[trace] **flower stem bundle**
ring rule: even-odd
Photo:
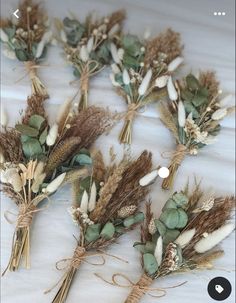
[[[172,82],[172,74],[180,65],[183,61],[182,54],[182,48],[180,40],[180,35],[169,29],[150,41],[140,39],[136,36],[130,34],[124,35],[120,38],[119,48],[112,42],[110,46],[110,50],[113,59],[111,79],[113,85],[117,91],[125,100],[128,107],[125,117],[125,122],[119,137],[120,143],[131,144],[132,138],[132,125],[138,110],[166,95],[166,88],[169,82]]]
[[[95,141],[97,137],[113,125],[111,116],[108,112],[102,109],[94,107],[90,107],[82,113],[74,112],[70,101],[64,104],[59,112],[55,123],[50,128],[46,113],[43,105],[45,97],[37,95],[33,95],[27,99],[28,105],[23,116],[22,121],[16,124],[14,128],[7,127],[6,123],[7,121],[6,116],[3,120],[2,129],[0,133],[1,159],[0,167],[1,175],[2,191],[14,201],[19,209],[19,213],[16,222],[16,227],[13,237],[11,257],[8,265],[4,273],[8,270],[14,271],[19,268],[21,260],[25,258],[26,268],[30,268],[30,228],[34,215],[43,209],[38,206],[45,198],[49,200],[49,196],[57,191],[63,184],[72,182],[88,175],[88,169],[92,162],[87,149]],[[8,217],[13,214],[7,211],[5,216],[9,223],[15,223]]]
[[[52,39],[52,33],[48,27],[48,19],[40,4],[35,3],[31,0],[25,0],[18,5],[20,19],[16,19],[13,15],[14,20],[1,20],[1,41],[3,44],[3,54],[10,59],[17,59],[23,63],[31,81],[32,94],[47,97],[47,92],[45,87],[37,75],[37,70],[43,60],[44,60],[48,46]]]
[[[88,177],[75,184],[73,188],[74,196],[72,206],[70,210],[73,220],[79,227],[80,231],[80,235],[75,252],[69,263],[68,268],[64,275],[59,289],[55,297],[52,302],[57,303],[65,302],[73,279],[82,262],[90,263],[88,258],[99,254],[104,259],[105,254],[100,251],[117,241],[120,236],[131,230],[144,219],[144,214],[138,210],[140,204],[146,197],[150,187],[140,185],[139,180],[151,170],[152,162],[150,153],[144,151],[137,160],[133,160],[123,159],[118,165],[112,161],[110,166],[105,167],[101,152],[95,152],[93,157],[93,173]]]
[[[146,221],[141,228],[141,241],[134,244],[134,247],[138,249],[142,255],[142,266],[144,272],[138,282],[134,286],[125,303],[138,303],[145,294],[152,290],[160,291],[162,296],[166,294],[165,288],[152,288],[151,286],[156,279],[175,273],[182,272],[188,272],[194,270],[213,269],[212,261],[222,255],[223,251],[215,247],[234,230],[234,224],[229,222],[235,205],[235,197],[231,196],[225,197],[216,197],[203,194],[198,184],[191,194],[188,190],[179,192],[175,192],[167,201],[162,210],[160,217],[156,219],[151,211],[151,206],[149,202],[146,207]]]
[[[84,22],[77,20],[74,16],[70,18],[66,17],[63,21],[57,20],[56,25],[58,29],[59,35],[58,39],[63,45],[67,59],[72,65],[74,69],[74,75],[80,79],[80,92],[79,111],[87,108],[88,104],[89,82],[89,78],[99,73],[104,67],[106,65],[110,63],[111,57],[109,50],[110,43],[116,41],[120,35],[122,24],[125,18],[125,12],[121,10],[115,12],[107,17],[95,20],[94,16],[91,14],[87,16]]]
[[[168,92],[170,100],[169,104],[161,103],[159,107],[160,111],[160,116],[163,123],[172,133],[176,141],[176,149],[173,154],[169,168],[170,173],[168,177],[163,181],[162,186],[163,189],[169,189],[173,184],[176,172],[187,154],[197,155],[199,150],[204,147],[215,142],[218,134],[221,128],[220,122],[225,116],[233,111],[235,107],[226,107],[224,103],[219,97],[219,84],[213,72],[202,72],[198,79],[191,74],[187,75],[183,80],[174,84],[168,88]]]

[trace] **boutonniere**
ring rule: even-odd
[[[69,17],[64,18],[63,22],[57,19],[56,24],[59,32],[58,39],[63,45],[67,60],[73,67],[75,76],[79,78],[80,84],[80,91],[79,110],[85,109],[88,105],[89,83],[90,78],[100,72],[106,65],[110,63],[111,57],[109,50],[110,43],[116,41],[120,35],[122,24],[125,18],[125,11],[120,10],[104,18],[99,19],[95,19],[93,15],[91,14],[87,16],[83,23],[74,17],[68,18]]]
[[[49,23],[48,18],[40,4],[29,0],[25,0],[18,5],[19,13],[18,11],[19,16],[18,20],[15,16],[11,17],[15,19],[1,20],[1,26],[0,31],[1,35],[0,38],[3,45],[3,55],[10,59],[16,59],[23,63],[30,78],[31,82],[32,94],[34,94],[46,97],[48,95],[45,87],[37,75],[37,70],[40,66],[41,62],[45,59],[47,49],[52,39],[52,33],[49,27]]]
[[[78,227],[80,231],[80,236],[72,258],[63,260],[57,263],[57,269],[60,262],[68,261],[68,265],[62,279],[59,290],[52,302],[59,303],[65,302],[72,282],[75,275],[83,262],[93,264],[91,258],[95,256],[100,256],[102,260],[100,265],[104,265],[104,259],[105,255],[112,256],[102,251],[117,241],[117,239],[132,229],[144,220],[144,215],[139,209],[141,202],[146,199],[149,189],[148,184],[140,185],[140,180],[145,175],[150,172],[152,165],[151,154],[145,151],[136,159],[128,159],[125,157],[119,164],[114,162],[114,154],[112,154],[110,166],[105,166],[101,152],[96,152],[92,155],[93,163],[92,174],[80,181],[73,184],[73,203],[70,212],[74,222]]]
[[[202,72],[198,78],[191,74],[187,75],[182,81],[177,81],[168,88],[170,103],[161,103],[159,108],[160,110],[160,116],[163,123],[172,133],[176,141],[176,149],[171,160],[169,168],[170,175],[163,181],[162,185],[163,189],[169,189],[173,184],[175,175],[186,155],[197,155],[199,151],[207,145],[215,143],[216,140],[221,128],[220,122],[229,114],[236,109],[233,107],[227,107],[230,96],[223,98],[220,97],[219,84],[213,72]]]
[[[174,273],[180,273],[208,269],[214,269],[213,261],[217,258],[223,256],[223,251],[216,248],[218,244],[231,234],[235,228],[234,224],[229,221],[235,207],[235,197],[231,196],[223,197],[217,197],[208,193],[203,193],[198,184],[195,189],[191,192],[187,189],[173,194],[167,200],[159,218],[155,217],[151,210],[151,204],[146,204],[146,219],[141,228],[141,238],[140,242],[136,242],[134,246],[141,254],[141,265],[143,269],[143,273],[138,282],[134,283],[124,275],[120,274],[113,275],[113,285],[123,286],[116,280],[119,275],[129,282],[132,289],[125,302],[128,303],[138,303],[146,293],[156,291],[157,295],[153,294],[152,296],[157,297],[165,296],[168,289],[178,287],[186,283],[186,282],[177,285],[166,287],[153,287],[154,281]]]
[[[106,111],[97,107],[90,107],[81,113],[73,110],[72,102],[69,100],[62,105],[58,112],[55,123],[49,125],[47,114],[44,108],[44,96],[34,95],[27,99],[28,105],[20,122],[13,127],[7,127],[8,115],[3,109],[1,112],[1,121],[2,129],[0,133],[0,166],[2,191],[14,201],[19,210],[16,222],[16,226],[13,238],[12,249],[10,259],[6,270],[15,271],[19,268],[21,260],[25,258],[26,268],[30,268],[30,229],[33,217],[38,212],[42,210],[39,206],[40,202],[50,197],[54,193],[64,184],[68,182],[72,182],[88,174],[88,170],[87,165],[91,165],[91,159],[87,150],[100,134],[101,134],[114,124],[111,115]],[[14,223],[10,218],[11,213],[6,211],[5,216],[9,223]]]
[[[111,43],[110,47],[110,51],[112,55],[113,61],[111,66],[112,70],[110,77],[113,85],[116,89],[119,95],[123,97],[128,107],[123,128],[120,134],[119,139],[121,143],[131,144],[132,138],[132,127],[135,117],[140,109],[166,95],[166,88],[172,81],[172,73],[183,63],[182,52],[182,47],[179,34],[169,29],[152,40],[143,40],[131,34],[123,35],[120,40],[119,47],[115,43]]]

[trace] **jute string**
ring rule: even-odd
[[[68,258],[62,259],[57,262],[56,263],[56,269],[60,271],[62,270],[66,270],[66,271],[59,281],[49,289],[44,292],[46,294],[50,292],[62,282],[67,276],[71,269],[72,268],[78,269],[80,266],[82,262],[95,266],[101,266],[105,265],[105,256],[108,256],[114,258],[123,262],[127,263],[129,262],[125,260],[114,255],[106,253],[107,252],[97,250],[95,253],[89,253],[84,247],[78,246],[75,250],[72,258]],[[92,262],[86,259],[90,258],[91,257],[99,257],[101,258],[101,262]],[[65,266],[61,267],[60,266],[61,263],[67,263]]]
[[[171,163],[173,165],[180,165],[182,162],[184,158],[188,152],[187,151],[187,147],[185,145],[179,144],[178,144],[176,148],[176,150],[173,154],[172,160]]]
[[[125,302],[126,303],[138,303],[142,297],[144,295],[148,292],[157,292],[161,293],[160,295],[156,295],[148,294],[153,297],[158,298],[162,297],[166,295],[166,289],[169,289],[178,287],[187,283],[186,281],[182,283],[173,286],[160,288],[154,288],[150,287],[152,284],[154,280],[150,277],[145,274],[143,274],[138,282],[139,283],[134,283],[134,282],[130,280],[130,278],[123,274],[119,273],[114,274],[112,277],[112,282],[108,281],[105,279],[100,275],[96,273],[95,275],[99,278],[103,280],[105,282],[111,285],[116,286],[123,288],[132,288],[132,290],[130,294],[127,298]],[[118,278],[122,278],[128,283],[124,284],[121,284],[118,280]]]

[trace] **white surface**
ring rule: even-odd
[[[64,17],[69,9],[83,18],[90,10],[97,10],[100,15],[108,13],[117,8],[126,8],[128,15],[125,30],[135,33],[142,33],[147,26],[151,28],[154,35],[169,26],[181,32],[185,46],[185,66],[183,72],[196,71],[200,69],[215,69],[222,84],[223,91],[234,94],[234,44],[235,34],[233,29],[234,19],[234,0],[204,0],[199,1],[189,0],[135,0],[106,0],[90,1],[74,0],[62,1],[50,0],[45,3],[51,17]],[[47,303],[54,297],[55,290],[47,296],[42,292],[51,286],[61,277],[62,273],[57,271],[54,266],[55,262],[61,258],[70,257],[75,245],[73,234],[78,236],[78,232],[65,209],[69,206],[69,186],[53,197],[53,203],[50,208],[37,215],[32,227],[32,269],[28,271],[23,269],[16,273],[8,273],[2,280],[2,303]],[[98,272],[108,279],[111,278],[112,273],[120,272],[129,276],[135,283],[141,273],[139,254],[132,247],[133,242],[139,238],[137,230],[120,239],[119,244],[111,247],[108,252],[123,257],[129,261],[129,266],[108,257],[105,267],[94,267],[84,263],[71,289],[67,302],[72,303],[82,302],[113,303],[123,303],[130,290],[107,285],[92,274]],[[187,158],[179,171],[175,189],[181,189],[188,177],[197,176],[203,178],[204,188],[214,187],[217,194],[234,194],[234,120],[232,116],[226,118],[217,144],[204,148],[196,158]],[[168,160],[161,157],[162,151],[170,151],[174,146],[174,140],[160,122],[155,105],[151,105],[146,112],[136,118],[132,148],[133,155],[137,155],[145,148],[152,151],[155,166],[159,165],[168,166]],[[169,286],[188,280],[187,284],[179,288],[169,290],[165,298],[155,299],[146,295],[142,302],[172,302],[176,303],[183,302],[214,302],[207,294],[207,286],[209,279],[218,276],[226,276],[234,286],[234,272],[215,270],[193,274],[177,275],[159,280],[152,287]],[[51,99],[47,101],[47,108],[51,114],[56,110],[58,104],[62,103],[67,97],[73,96],[76,89],[68,85],[73,78],[71,68],[65,66],[60,49],[53,47],[48,54],[47,61],[52,67],[40,69],[40,77],[46,83]],[[23,68],[17,63],[1,57],[2,102],[10,114],[12,125],[18,117],[20,110],[25,107],[26,96],[31,92],[27,77],[20,82],[15,83],[23,74]],[[125,109],[124,102],[114,91],[108,77],[109,68],[91,82],[90,103],[108,107],[112,110],[121,111]],[[8,261],[14,227],[5,222],[3,215],[5,210],[16,210],[12,202],[2,196],[1,201],[1,272]],[[234,235],[223,242],[226,255],[215,263],[217,268],[233,269],[234,264]],[[102,136],[96,144],[107,154],[111,144],[115,146],[116,153],[121,154],[122,148],[117,142],[118,133],[123,125],[119,124],[108,137]],[[161,179],[159,178],[152,190],[153,208],[157,216],[168,194],[160,189]],[[16,1],[1,1],[2,15],[7,16],[17,9]],[[214,16],[215,11],[226,11],[226,16]],[[224,302],[232,303],[234,294]]]

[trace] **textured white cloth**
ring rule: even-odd
[[[234,45],[235,35],[233,27],[234,17],[234,1],[206,0],[195,1],[191,0],[135,0],[92,0],[88,1],[82,0],[52,0],[44,2],[50,16],[63,18],[70,11],[82,18],[91,10],[96,10],[100,15],[104,15],[118,8],[126,8],[128,17],[124,30],[141,35],[146,27],[150,27],[153,35],[170,26],[181,32],[184,44],[185,65],[182,74],[192,71],[197,73],[199,69],[215,69],[221,82],[223,91],[234,94]],[[28,270],[22,269],[15,273],[8,273],[2,280],[2,289],[1,298],[3,303],[43,303],[50,302],[56,290],[47,295],[42,294],[44,290],[50,287],[64,274],[56,270],[54,265],[57,260],[71,256],[75,245],[73,235],[78,236],[78,231],[66,210],[69,205],[70,192],[68,187],[62,189],[52,198],[53,202],[48,209],[37,214],[32,227],[31,241],[32,245],[31,253],[32,269]],[[119,244],[109,248],[109,252],[128,260],[130,265],[108,258],[104,267],[83,264],[72,286],[67,302],[72,303],[82,302],[113,303],[120,303],[124,301],[130,289],[113,287],[97,279],[92,273],[100,272],[105,278],[110,279],[113,273],[120,272],[137,281],[141,273],[140,257],[131,244],[140,238],[137,230],[120,239]],[[193,178],[194,174],[203,180],[203,188],[215,187],[216,194],[234,194],[234,119],[233,115],[226,118],[217,143],[202,150],[196,158],[188,156],[179,171],[175,189],[181,189],[188,177]],[[173,150],[174,140],[159,120],[156,105],[150,105],[146,111],[138,116],[134,124],[134,133],[131,151],[136,156],[145,148],[152,151],[155,166],[168,164],[168,160],[161,157],[161,152]],[[179,288],[169,290],[166,297],[158,300],[146,295],[142,302],[173,302],[177,303],[200,302],[213,302],[207,292],[207,285],[210,279],[217,276],[227,277],[234,286],[234,273],[215,269],[194,274],[175,275],[156,281],[153,287],[166,287],[188,280],[187,284]],[[48,89],[51,98],[45,104],[51,115],[49,119],[53,121],[56,109],[66,98],[74,95],[77,89],[68,84],[74,79],[70,67],[65,64],[61,55],[62,51],[57,47],[53,47],[49,50],[46,62],[51,67],[42,67],[39,71],[40,77]],[[26,98],[30,93],[30,85],[27,77],[16,83],[18,79],[22,77],[24,70],[18,62],[1,57],[1,101],[9,113],[11,126],[19,118],[19,111],[26,106]],[[123,100],[114,91],[108,77],[110,71],[107,69],[91,81],[90,104],[108,106],[112,110],[122,111],[126,108]],[[7,264],[11,247],[11,238],[15,227],[4,221],[3,212],[9,210],[16,211],[14,204],[2,195],[1,202],[1,272]],[[107,155],[112,144],[118,155],[122,155],[122,148],[118,143],[117,138],[122,125],[120,124],[114,128],[109,136],[102,136],[96,144]],[[214,263],[217,268],[234,269],[234,238],[232,234],[223,244],[225,256]],[[151,195],[154,210],[157,217],[169,193],[160,190],[161,180],[159,179],[153,187]],[[1,1],[2,15],[8,17],[17,7],[17,1]],[[214,16],[214,11],[226,11],[226,16]],[[231,297],[224,302],[233,303],[234,289]]]

